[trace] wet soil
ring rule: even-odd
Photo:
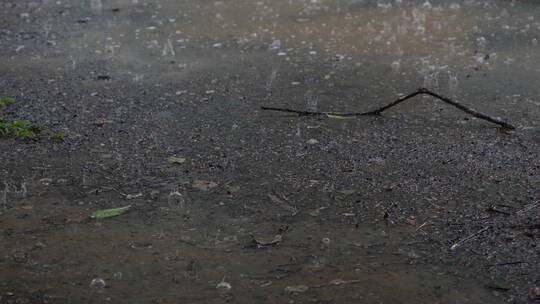
[[[0,138],[0,303],[531,303],[539,301],[540,187],[539,74],[538,47],[533,40],[539,35],[537,4],[525,1],[390,2],[344,1],[238,1],[231,5],[224,1],[92,1],[3,1],[0,12],[0,94],[19,100],[0,110],[7,118],[33,121],[51,130],[68,134],[65,140]],[[418,97],[377,117],[346,119],[302,117],[259,109],[264,106],[346,112],[368,111],[415,90],[424,85],[489,115],[501,117],[518,127],[514,134],[505,134],[488,122],[472,118],[429,97]],[[91,219],[92,211],[131,205],[130,211],[114,218]]]

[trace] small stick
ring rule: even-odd
[[[428,222],[425,222],[422,224],[416,229],[415,230],[414,232],[417,232],[422,228],[428,224]]]
[[[347,113],[300,111],[286,108],[268,107],[262,106],[261,110],[268,110],[286,112],[298,114],[300,116],[317,116],[332,115],[349,117],[354,116],[377,115],[381,115],[381,113],[405,101],[418,95],[428,95],[440,100],[457,108],[477,118],[491,122],[500,126],[504,130],[515,130],[516,128],[512,125],[508,123],[481,113],[476,111],[448,98],[431,91],[426,88],[421,87],[415,91],[403,97],[397,99],[389,104],[372,111],[367,112]]]
[[[312,288],[319,288],[331,286],[336,286],[348,284],[353,284],[360,283],[360,280],[349,280],[347,281],[339,279],[334,279],[336,280],[333,280],[328,283],[316,285],[311,287]]]
[[[494,267],[502,266],[513,265],[523,264],[527,262],[516,261],[518,262],[511,262],[496,264],[492,264],[484,266],[485,268]]]
[[[482,233],[486,231],[491,228],[489,225],[488,227],[484,227],[484,228],[480,230],[475,233],[468,236],[460,240],[454,244],[450,247],[450,250],[453,251],[463,244],[464,243]]]
[[[536,202],[525,206],[525,207],[521,209],[516,212],[517,214],[522,215],[530,211],[536,207],[540,205],[540,201],[536,201]]]

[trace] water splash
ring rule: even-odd
[[[172,189],[168,197],[168,202],[169,206],[172,206],[177,205],[181,207],[179,208],[184,208],[186,200],[185,199],[184,195],[181,194],[178,187],[174,187],[176,188]]]
[[[439,81],[438,77],[441,70],[445,70],[446,66],[440,66],[436,64],[433,64],[427,60],[423,59],[425,60],[422,60],[422,66],[419,72],[423,77],[423,86],[427,88],[439,89]]]
[[[318,100],[317,96],[313,95],[308,95],[307,98],[306,106],[306,110],[310,112],[317,112],[318,110]]]
[[[266,83],[266,90],[269,91],[270,91],[273,83],[277,76],[278,70],[279,69],[273,69],[271,73],[268,78],[267,82]]]
[[[174,48],[170,39],[167,39],[164,45],[163,51],[162,52],[162,56],[168,56],[174,57],[175,55],[175,53]]]
[[[92,12],[97,14],[102,12],[103,7],[102,0],[90,0],[90,8]]]
[[[458,82],[458,73],[456,72],[452,73],[451,71],[448,71],[448,91],[450,96],[455,97],[457,92]]]
[[[400,60],[396,60],[392,62],[391,66],[392,72],[397,74],[398,72],[399,74],[401,63],[400,65]]]

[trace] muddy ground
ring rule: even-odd
[[[14,137],[0,138],[0,303],[504,303],[534,303],[540,301],[540,155],[538,65],[529,43],[536,32],[521,33],[519,25],[536,5],[522,0],[517,4],[495,0],[494,12],[504,8],[517,33],[487,37],[499,56],[477,56],[478,31],[463,36],[465,54],[447,58],[460,76],[459,85],[435,73],[419,73],[416,58],[429,51],[429,43],[397,63],[376,48],[340,56],[349,44],[289,42],[289,49],[279,45],[263,30],[245,40],[234,30],[216,31],[212,22],[235,14],[223,2],[125,1],[75,1],[66,3],[47,1],[1,1],[0,6],[0,94],[18,99],[0,111],[10,119],[31,120],[46,129],[68,134],[63,140],[53,140],[44,135],[32,140]],[[417,97],[379,116],[350,119],[315,118],[261,110],[261,106],[346,112],[367,111],[386,104],[424,84],[484,113],[507,120],[518,128],[510,135],[490,124],[428,97]],[[344,11],[353,15],[365,11],[391,20],[393,11],[368,3],[351,1],[334,14],[322,8],[295,15],[296,1],[288,11],[286,1],[264,3],[283,13],[275,20],[286,23],[272,35],[289,35],[310,18],[333,24]],[[487,9],[473,1],[455,2],[463,6],[457,14],[483,16]],[[130,205],[130,211],[115,217],[91,219],[92,212]],[[429,17],[433,8],[414,1],[398,9],[424,11]],[[513,49],[506,50],[508,36],[512,37]],[[173,23],[167,12],[179,14]],[[336,1],[321,1],[330,7]]]

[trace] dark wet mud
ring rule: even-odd
[[[17,99],[0,110],[10,120],[28,120],[67,137],[57,141],[44,134],[30,140],[13,136],[0,138],[0,303],[530,303],[540,301],[539,261],[540,215],[539,48],[540,31],[538,5],[530,1],[249,1],[43,1],[3,1],[0,5],[0,95]],[[376,117],[345,119],[306,117],[259,109],[268,106],[313,111],[354,112],[370,111],[416,89],[422,85],[489,115],[509,122],[518,127],[512,135],[430,97],[417,97]],[[130,206],[128,212],[112,217],[90,218],[95,211]]]

